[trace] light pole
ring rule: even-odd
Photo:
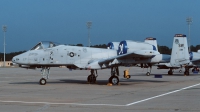
[[[4,34],[4,61],[3,65],[5,68],[5,44],[6,46],[5,41],[5,34],[7,30],[7,26],[5,25],[2,26],[2,27]]]
[[[90,21],[87,22],[88,34],[88,45],[90,48],[90,31],[89,31],[92,24],[92,22]]]
[[[191,51],[190,46],[190,26],[192,22],[192,18],[190,17],[189,16],[186,20],[186,21],[188,24],[188,40],[189,52]]]

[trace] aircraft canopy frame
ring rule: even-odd
[[[31,50],[38,50],[50,48],[60,45],[61,44],[55,43],[57,42],[46,41],[42,41],[40,42],[34,46]]]

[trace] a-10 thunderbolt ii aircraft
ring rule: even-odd
[[[91,74],[88,76],[87,80],[90,84],[96,82],[97,74],[97,70],[101,69],[110,68],[111,68],[111,75],[108,81],[112,84],[115,85],[119,83],[119,71],[118,67],[124,64],[141,63],[162,63],[169,62],[171,56],[167,55],[163,55],[158,52],[155,46],[147,43],[142,42],[138,42],[127,40],[123,40],[125,41],[121,41],[119,45],[118,50],[107,49],[87,47],[74,46],[64,45],[59,45],[52,42],[40,42],[34,47],[30,50],[17,56],[13,57],[12,62],[17,64],[21,67],[26,68],[42,68],[41,73],[42,77],[39,81],[41,85],[45,85],[46,81],[49,77],[49,73],[50,67],[54,67],[65,66],[70,69],[91,70]]]
[[[189,54],[188,48],[187,39],[186,35],[182,34],[177,34],[174,36],[172,50],[171,56],[170,63],[162,63],[158,65],[158,69],[171,69],[168,72],[169,75],[173,75],[173,70],[179,68],[183,68],[181,67],[185,68],[184,76],[185,75],[189,76],[189,69],[195,66],[196,66],[200,65],[200,52],[190,52]]]

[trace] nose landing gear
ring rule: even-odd
[[[40,85],[45,85],[46,83],[46,79],[45,78],[41,78],[39,82],[40,82]]]
[[[49,79],[50,69],[50,67],[42,67],[41,73],[42,77],[39,81],[40,85],[45,85],[47,81],[45,80]]]

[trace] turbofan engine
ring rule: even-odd
[[[140,42],[128,40],[123,40],[125,41],[121,41],[119,44],[118,49],[118,55],[126,54],[127,53],[139,51],[148,50],[154,52],[154,51],[157,52],[157,50],[155,46],[144,42]]]
[[[107,45],[108,50],[109,49],[118,50],[119,42],[109,42]]]

